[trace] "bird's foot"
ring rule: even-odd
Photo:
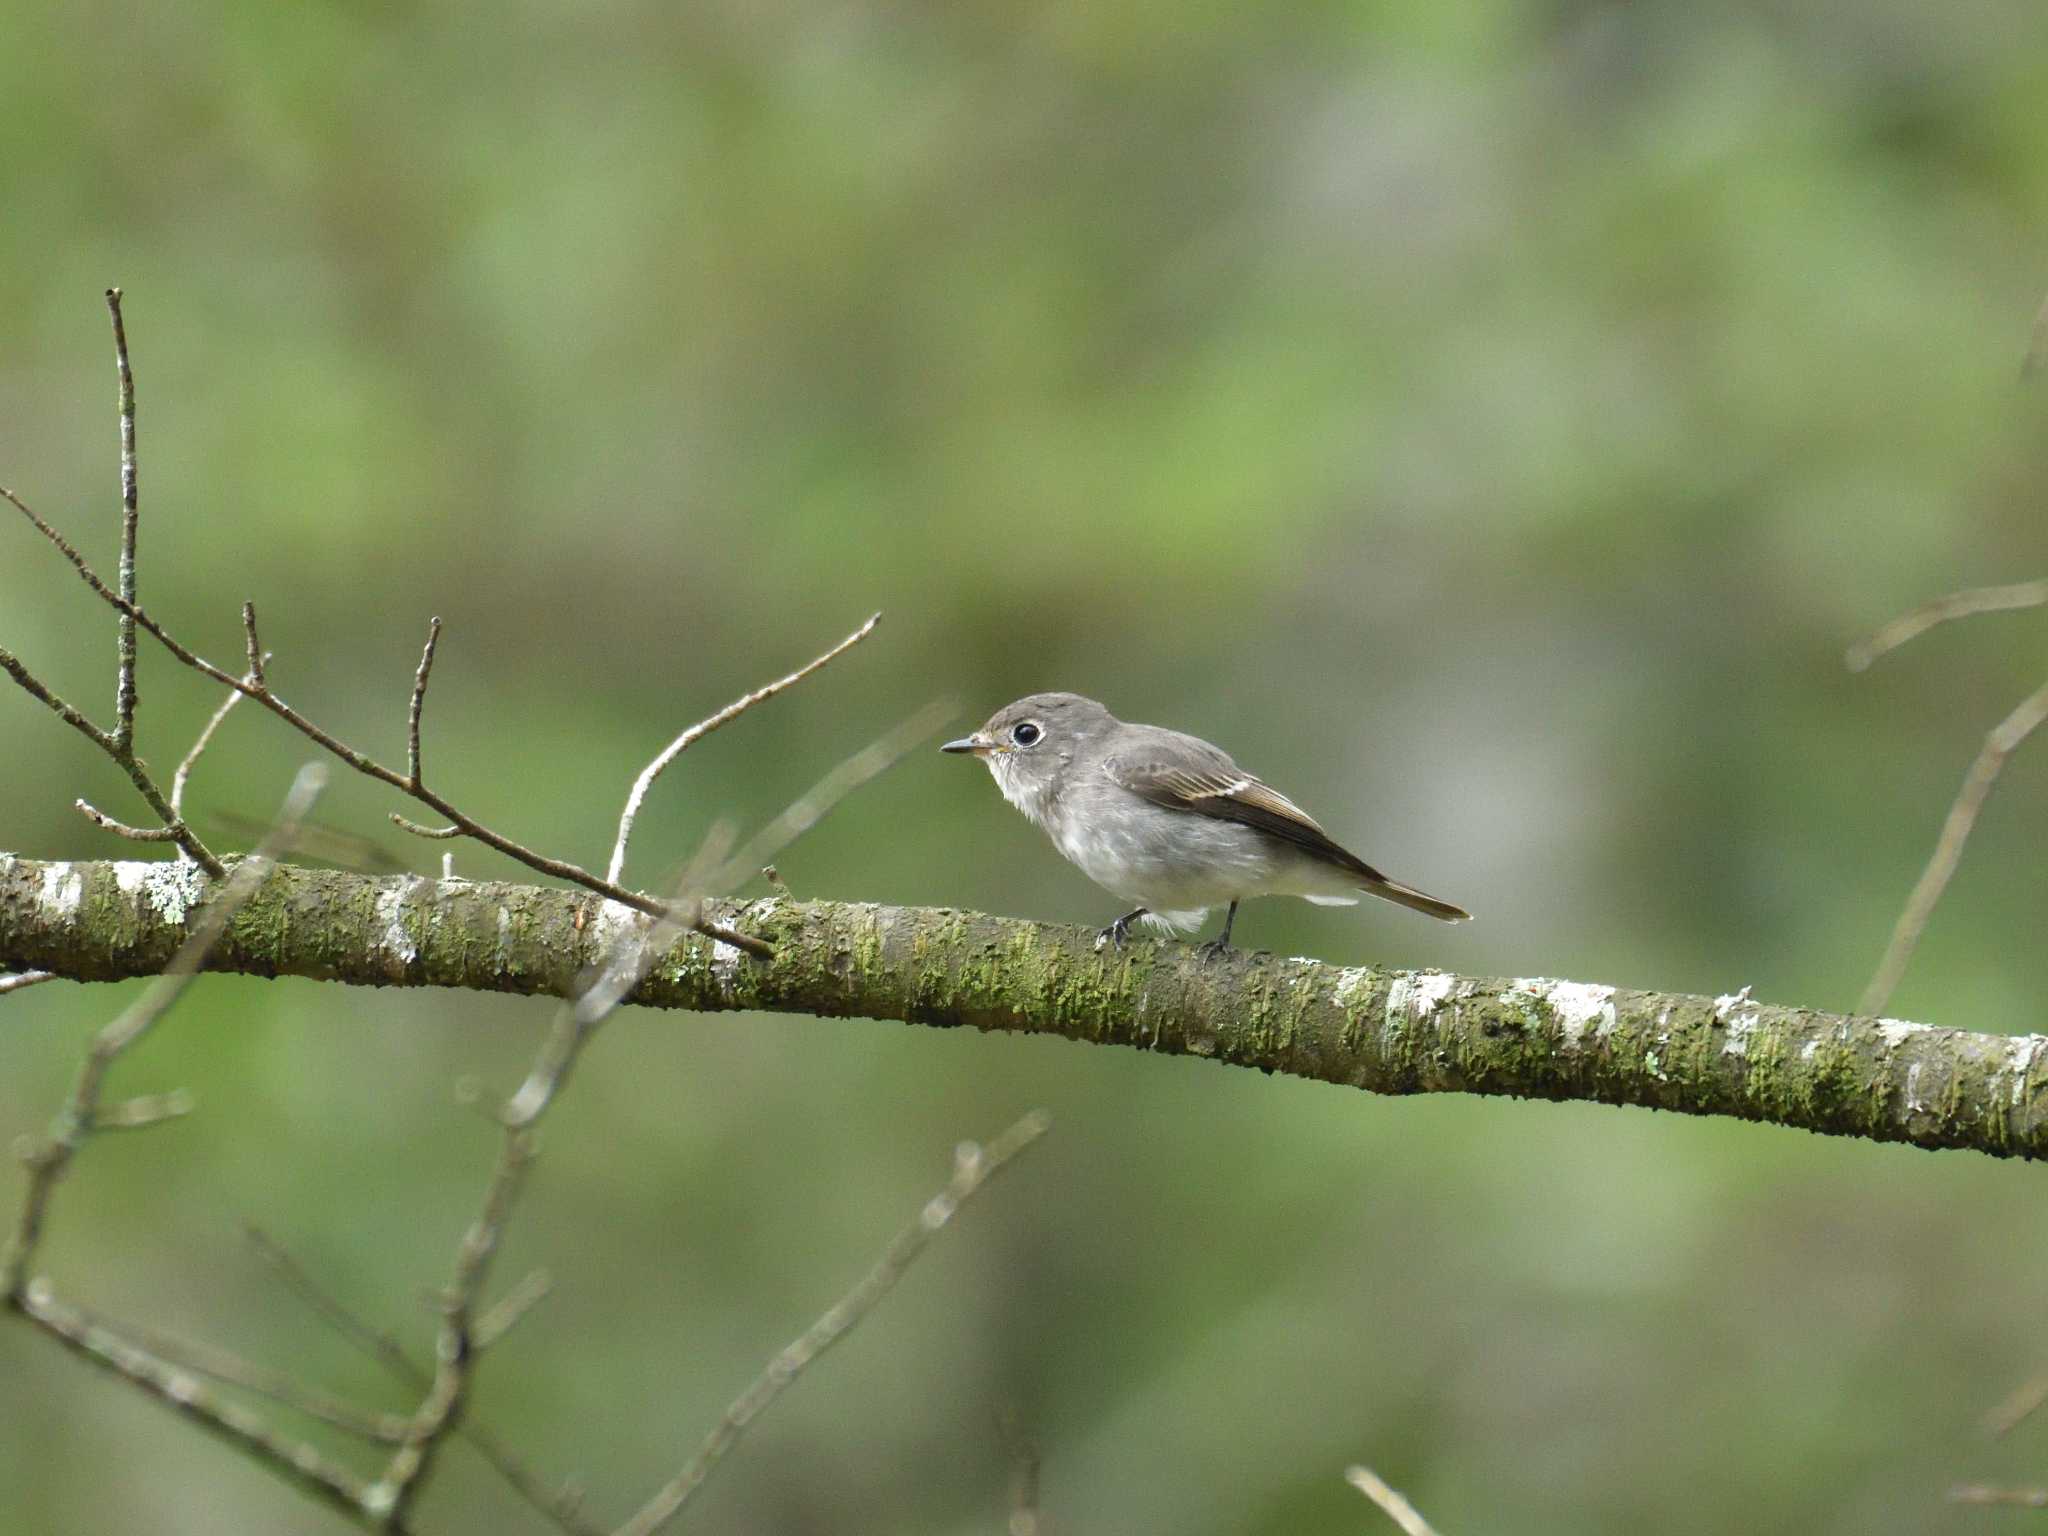
[[[1130,922],[1147,914],[1143,908],[1125,914],[1098,932],[1094,945],[1095,950],[1099,951],[1112,942],[1119,952],[1126,947]]]
[[[1206,961],[1220,958],[1231,949],[1230,939],[1239,902],[1232,901],[1228,909],[1222,930],[1215,939],[1202,943],[1196,947],[1197,954]]]

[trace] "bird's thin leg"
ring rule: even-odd
[[[1094,947],[1099,950],[1107,943],[1113,943],[1120,950],[1124,947],[1127,939],[1129,924],[1134,920],[1147,915],[1148,909],[1141,907],[1115,919],[1113,923],[1099,931]]]
[[[1222,931],[1218,937],[1199,946],[1200,952],[1206,955],[1219,955],[1230,949],[1230,938],[1235,916],[1239,903],[1234,899],[1230,904]]]

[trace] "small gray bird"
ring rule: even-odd
[[[944,752],[973,754],[986,762],[1006,799],[1049,835],[1061,853],[1097,884],[1137,907],[1102,930],[1097,943],[1124,944],[1130,922],[1141,917],[1174,930],[1192,931],[1215,904],[1229,904],[1222,934],[1203,949],[1227,949],[1237,906],[1247,896],[1294,895],[1322,905],[1354,905],[1362,891],[1445,921],[1468,921],[1469,912],[1388,878],[1332,840],[1315,821],[1290,800],[1243,770],[1221,749],[1180,731],[1118,721],[1101,703],[1077,694],[1056,692],[1030,695],[998,710],[978,732],[943,745]]]

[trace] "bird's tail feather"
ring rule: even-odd
[[[1398,882],[1380,876],[1361,881],[1360,888],[1371,894],[1432,917],[1449,922],[1469,921],[1472,915],[1460,907]]]

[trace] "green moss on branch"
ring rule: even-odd
[[[1635,1105],[1767,1122],[1825,1133],[2030,1158],[2048,1156],[2048,1077],[2040,1072],[2044,1037],[1990,1035],[1756,1003],[1744,995],[1710,998],[1564,982],[1356,968],[1241,953],[1206,961],[1186,945],[1142,943],[1097,951],[1090,931],[968,912],[775,899],[717,905],[716,916],[775,945],[775,959],[756,962],[700,936],[685,937],[635,994],[641,1005],[699,1010],[756,1009],[1046,1034],[1214,1060],[1384,1093],[1459,1092]],[[580,891],[283,868],[238,914],[209,968],[250,975],[562,996],[636,915]],[[85,982],[154,974],[167,962],[210,886],[192,866],[166,863],[52,863],[0,855],[0,969],[44,969]]]

